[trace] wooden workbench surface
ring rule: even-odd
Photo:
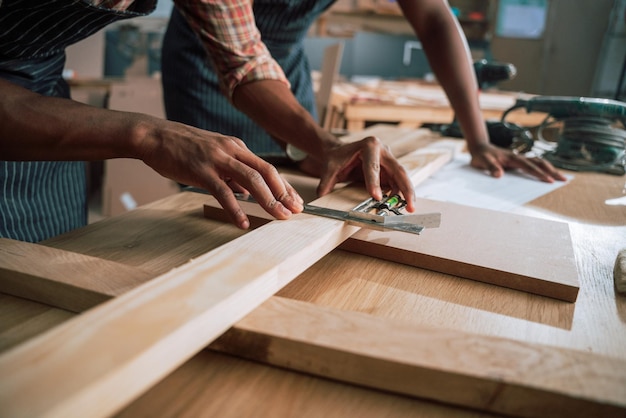
[[[520,208],[521,214],[565,221],[569,223],[579,271],[580,292],[576,303],[569,303],[338,250],[332,251],[281,291],[278,295],[344,310],[356,311],[413,324],[422,324],[573,349],[626,359],[626,298],[615,294],[611,273],[617,252],[626,246],[626,206],[606,204],[609,199],[624,198],[625,178],[595,173],[575,173],[575,178],[567,185]],[[119,416],[201,416],[310,417],[381,416],[472,417],[486,414],[344,384],[231,357],[207,349],[198,354],[121,412]],[[202,206],[207,196],[194,193],[181,193],[130,212],[47,241],[45,245],[114,261],[141,269],[151,274],[162,274],[242,234],[237,228],[203,218]],[[75,314],[0,293],[0,350],[5,350],[66,320]],[[316,180],[295,174],[288,174],[289,180],[308,198],[313,198]]]
[[[444,92],[439,84],[416,79],[400,80],[374,80],[361,83],[349,82],[341,82],[334,84],[329,102],[329,126],[335,128],[346,128],[349,132],[363,130],[368,122],[396,123],[404,127],[417,128],[426,123],[450,124],[454,118],[454,113]],[[488,120],[500,120],[504,112],[513,106],[518,98],[529,98],[533,95],[494,89],[488,89],[479,93],[479,104],[484,118]],[[517,110],[508,115],[506,121],[528,127],[538,126],[546,118],[546,114],[537,112],[529,113],[523,110]]]

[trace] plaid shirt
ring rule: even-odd
[[[252,0],[174,0],[177,6],[201,40],[214,64],[219,77],[222,91],[230,100],[235,89],[238,85],[252,81],[268,79],[278,80],[289,85],[284,73],[261,40],[261,36],[255,23],[252,7]],[[119,10],[125,10],[132,4],[134,0],[92,0],[92,4]]]

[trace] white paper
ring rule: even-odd
[[[470,166],[470,154],[462,153],[446,166],[421,184],[416,187],[415,192],[418,197],[501,211],[510,211],[563,186],[568,182],[559,181],[552,183],[546,183],[516,171],[508,171],[500,178],[495,178]],[[574,176],[569,175],[568,181]]]

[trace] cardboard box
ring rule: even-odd
[[[137,207],[160,199],[179,192],[180,188],[176,183],[160,175],[141,161],[133,159],[114,159],[105,161],[104,174],[104,181],[102,191],[102,216],[115,216],[134,209]]]
[[[114,159],[105,161],[102,194],[102,212],[104,216],[113,216],[121,214],[137,207],[171,195],[179,192],[180,188],[177,183],[160,175],[140,160],[130,159]],[[161,118],[165,118],[162,96],[161,82],[158,78],[140,77],[131,77],[122,82],[112,83],[110,89],[109,108],[115,110],[137,112],[148,114]]]

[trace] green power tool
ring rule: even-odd
[[[528,112],[542,112],[547,114],[546,120],[537,128],[537,136],[540,141],[551,145],[552,149],[544,153],[544,157],[557,167],[577,171],[596,171],[619,175],[624,175],[626,171],[626,103],[614,100],[597,98],[554,96],[539,96],[528,99],[518,99],[513,107],[505,111],[500,122],[507,127],[506,117],[512,111],[523,108]],[[547,139],[543,134],[551,129],[556,132],[555,139]]]

